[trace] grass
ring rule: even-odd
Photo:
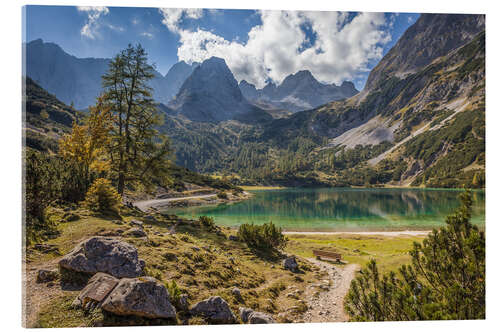
[[[395,270],[402,264],[408,263],[410,259],[408,252],[412,247],[414,241],[421,242],[425,236],[388,236],[348,235],[341,235],[287,235],[289,241],[285,250],[288,252],[305,257],[315,257],[312,253],[313,249],[321,250],[329,250],[340,253],[344,261],[357,264],[363,267],[372,258],[377,259],[380,272],[386,272],[391,270]]]
[[[307,286],[324,277],[304,260],[299,258],[301,273],[295,274],[283,269],[281,263],[282,258],[279,254],[269,255],[256,254],[243,243],[229,240],[227,236],[235,231],[228,228],[209,228],[194,220],[194,224],[182,223],[177,226],[177,233],[170,236],[169,231],[177,219],[171,216],[167,218],[160,215],[155,215],[157,221],[153,223],[132,215],[124,217],[122,224],[116,224],[111,217],[94,216],[83,210],[77,210],[80,220],[73,222],[63,222],[58,225],[59,236],[46,242],[58,246],[60,254],[43,254],[34,250],[28,251],[28,268],[59,258],[72,250],[77,243],[94,235],[118,234],[119,229],[125,231],[131,227],[127,223],[133,219],[144,220],[144,230],[149,234],[147,238],[124,237],[124,240],[136,246],[140,256],[146,263],[145,273],[167,285],[175,281],[181,293],[186,293],[191,306],[198,302],[211,296],[220,296],[228,302],[235,315],[239,315],[238,307],[243,306],[273,314],[276,318],[278,313],[284,312],[293,307],[303,307],[300,300],[286,297],[288,288],[304,292]],[[41,311],[38,316],[37,327],[58,327],[91,326],[97,323],[118,325],[122,324],[119,317],[109,320],[96,320],[93,314],[84,314],[82,310],[73,309],[69,306],[79,292],[62,290],[63,297],[54,297]],[[129,325],[152,324],[134,319],[122,319]],[[240,289],[243,301],[235,297],[231,291],[235,286]],[[55,220],[65,212],[61,209],[54,209],[52,213]],[[183,314],[179,313],[178,323],[184,320]],[[199,323],[192,318],[192,324]]]

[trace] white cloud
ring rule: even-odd
[[[178,58],[187,62],[202,61],[212,56],[224,58],[238,81],[244,79],[260,87],[264,86],[268,78],[278,84],[288,75],[304,69],[310,70],[318,80],[339,84],[345,80],[354,80],[361,72],[368,71],[368,62],[382,58],[383,45],[390,41],[391,37],[386,28],[391,24],[382,13],[360,13],[350,18],[348,13],[334,12],[263,11],[259,12],[262,24],[254,26],[248,33],[248,40],[244,43],[237,40],[229,41],[209,31],[198,29],[193,31],[181,28],[179,24],[183,18],[201,18],[199,11],[195,14],[180,10],[160,11],[164,18],[163,22],[169,30],[179,35],[181,44],[178,50]],[[308,36],[303,29],[307,25],[316,37],[308,41]]]
[[[106,26],[110,29],[118,32],[121,32],[126,31],[124,30],[126,29],[121,26],[115,26],[111,24],[107,24]]]
[[[173,32],[177,32],[181,31],[179,25],[182,21],[182,20],[186,18],[191,19],[200,19],[203,15],[203,9],[191,8],[184,9],[178,8],[160,8],[159,10],[163,17],[162,23],[167,26],[168,29]]]
[[[142,32],[140,35],[147,38],[152,39],[154,36],[152,33],[146,32]]]
[[[78,11],[87,13],[87,20],[85,24],[80,31],[81,35],[94,40],[97,35],[97,30],[100,25],[98,21],[100,17],[109,13],[109,9],[107,7],[95,6],[78,6],[77,9]]]

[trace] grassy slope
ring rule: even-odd
[[[145,225],[145,229],[148,234],[148,240],[137,238],[124,238],[137,247],[141,258],[146,261],[146,273],[164,282],[176,281],[181,290],[189,295],[189,303],[193,304],[210,296],[219,295],[227,300],[236,315],[240,305],[275,314],[285,311],[291,307],[297,306],[299,312],[305,310],[302,301],[286,297],[286,287],[304,291],[307,285],[321,279],[320,274],[303,260],[298,260],[304,273],[294,274],[281,268],[281,258],[277,256],[257,256],[242,243],[227,240],[225,236],[218,235],[204,227],[179,224],[175,236],[167,233],[175,221],[160,217],[158,223]],[[125,318],[115,318],[111,321],[92,314],[84,315],[82,311],[70,308],[71,302],[79,291],[63,290],[62,295],[51,299],[41,307],[35,326],[46,327],[89,326],[103,320],[105,325],[156,324],[152,321],[142,322]],[[128,230],[127,221],[138,217],[129,216],[124,218],[125,222],[121,225],[113,223],[111,218],[92,216],[82,209],[76,212],[82,217],[79,221],[61,223],[58,227],[60,234],[57,238],[51,239],[46,243],[57,245],[61,254],[66,254],[80,241],[94,235],[118,235],[117,230]],[[28,269],[38,267],[50,261],[57,261],[60,255],[44,254],[28,249]],[[238,287],[245,301],[244,304],[238,302],[231,293],[232,287]],[[59,219],[63,212],[57,209],[52,211],[52,219]],[[202,318],[191,318],[190,324],[203,323]],[[179,322],[185,319],[182,313],[178,315]],[[224,234],[229,235],[229,230],[224,228]]]
[[[222,229],[224,236],[199,225],[179,224],[176,235],[169,235],[168,232],[176,220],[158,216],[158,222],[144,225],[149,239],[131,238],[123,239],[137,246],[141,258],[146,261],[146,273],[164,282],[176,281],[183,293],[188,293],[190,305],[210,296],[219,295],[227,300],[236,315],[240,305],[271,313],[275,316],[295,306],[297,312],[287,312],[289,320],[293,320],[294,316],[305,310],[303,302],[298,299],[286,297],[288,290],[298,290],[303,293],[307,286],[324,278],[314,266],[310,265],[303,259],[299,259],[303,274],[293,274],[281,268],[281,258],[276,255],[257,255],[240,242],[229,241],[226,237],[235,230]],[[363,265],[371,258],[377,258],[382,271],[396,268],[401,264],[407,262],[409,258],[407,253],[414,241],[422,240],[422,237],[396,237],[341,235],[288,235],[290,240],[284,252],[295,254],[301,257],[312,257],[312,249],[333,249],[341,253],[347,262]],[[42,266],[48,262],[56,263],[61,256],[67,253],[80,241],[94,235],[120,235],[117,231],[129,229],[128,222],[132,219],[143,219],[139,216],[125,216],[122,224],[115,224],[112,217],[93,216],[87,211],[80,209],[76,211],[82,218],[75,222],[66,222],[58,224],[59,236],[46,242],[58,246],[61,255],[45,254],[28,248],[28,270]],[[141,320],[137,318],[104,317],[99,313],[85,313],[81,310],[73,309],[70,304],[78,294],[77,290],[60,290],[57,284],[58,293],[42,306],[34,325],[38,327],[61,327],[92,326],[101,323],[108,325],[168,324],[169,322]],[[240,303],[231,293],[232,287],[238,287],[243,295],[244,303]],[[63,214],[62,209],[51,209],[50,216],[54,221],[59,220]],[[190,318],[188,324],[201,324],[205,322],[200,318]],[[178,313],[178,323],[185,322],[184,314]]]

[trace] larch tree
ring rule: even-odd
[[[157,109],[157,105],[152,97],[153,89],[147,84],[154,76],[154,67],[148,64],[146,51],[139,44],[135,46],[130,45],[111,60],[107,73],[103,74],[102,81],[104,92],[104,101],[110,106],[112,114],[112,120],[111,141],[109,147],[112,177],[116,178],[118,193],[123,195],[126,183],[133,182],[149,183],[153,177],[165,177],[165,166],[169,164],[167,159],[170,153],[169,142],[166,137],[159,134],[156,127],[162,123],[162,119]]]

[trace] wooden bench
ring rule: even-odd
[[[318,250],[313,250],[313,255],[315,255],[318,260],[322,258],[327,258],[336,260],[337,262],[341,262],[342,256],[341,258],[341,254],[333,252]]]

